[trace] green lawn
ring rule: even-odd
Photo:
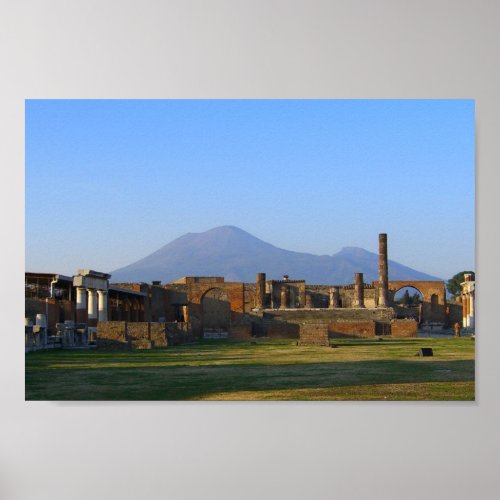
[[[275,341],[262,339],[252,342],[224,341],[205,341],[195,345],[173,347],[161,350],[115,352],[98,350],[84,351],[56,350],[26,354],[26,400],[315,400],[474,400],[474,342],[469,338],[427,339],[334,340],[335,348],[321,347],[298,347],[294,341]],[[434,357],[415,357],[420,347],[433,347]]]

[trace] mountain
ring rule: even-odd
[[[221,226],[202,233],[187,233],[140,260],[112,272],[111,282],[150,282],[154,280],[169,282],[184,276],[224,276],[227,281],[254,282],[258,272],[265,272],[267,279],[281,279],[285,273],[292,279],[305,279],[308,284],[343,284],[354,283],[354,272],[363,272],[365,282],[378,281],[378,254],[355,247],[346,247],[332,256],[295,252],[282,249],[265,242],[234,226]],[[393,261],[389,260],[389,280],[437,280],[441,279],[415,270]]]

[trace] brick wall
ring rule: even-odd
[[[398,320],[391,320],[391,335],[394,337],[417,337],[417,322],[413,320],[409,319],[402,319]]]
[[[327,346],[329,345],[328,332],[328,324],[318,324],[306,323],[300,325],[300,336],[299,345],[306,345]]]
[[[333,322],[328,325],[328,333],[330,337],[337,338],[348,337],[346,338],[359,337],[363,338],[375,336],[375,321],[348,321],[344,322]]]

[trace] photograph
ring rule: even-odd
[[[475,101],[471,99],[26,99],[25,114],[25,401],[475,401]]]

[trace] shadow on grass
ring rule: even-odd
[[[82,369],[78,368],[38,369],[26,369],[26,400],[112,400],[116,401],[137,400],[145,401],[198,399],[215,394],[254,391],[268,391],[393,384],[436,382],[452,383],[474,380],[474,360],[444,360],[417,359],[405,360],[337,361],[279,365],[259,363],[188,366],[144,366],[129,368],[102,368]]]

